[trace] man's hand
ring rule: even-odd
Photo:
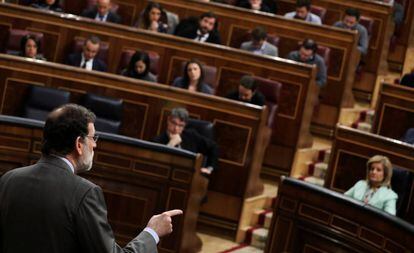
[[[171,217],[178,215],[182,215],[183,211],[178,209],[173,209],[175,210],[170,210],[165,212],[161,214],[152,216],[147,225],[147,226],[155,231],[159,237],[162,237],[166,235],[171,233],[173,230],[172,225],[172,221]]]
[[[209,175],[212,173],[212,170],[208,168],[204,168],[204,167],[200,169],[201,171],[201,173]]]
[[[170,134],[169,136],[170,140],[168,144],[167,145],[171,147],[174,147],[178,145],[182,142],[181,136],[178,134]]]

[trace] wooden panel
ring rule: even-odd
[[[90,92],[100,95],[123,99],[125,101],[134,101],[138,108],[146,108],[146,116],[132,115],[128,116],[146,120],[125,120],[121,126],[120,132],[128,136],[150,140],[166,128],[163,124],[170,110],[177,106],[184,106],[189,110],[191,115],[197,115],[200,119],[215,122],[216,137],[220,147],[219,167],[211,177],[209,188],[211,192],[219,192],[223,197],[216,201],[213,196],[210,201],[220,206],[228,200],[237,200],[240,204],[246,198],[260,194],[264,190],[259,176],[263,158],[264,147],[263,142],[263,130],[267,115],[266,107],[250,106],[217,97],[191,93],[185,90],[156,84],[149,84],[139,81],[108,74],[92,72],[51,63],[34,63],[29,60],[12,56],[0,55],[0,94],[3,114],[18,115],[19,108],[27,96],[15,99],[11,95],[3,96],[19,90],[23,96],[28,88],[31,80],[43,80],[47,87],[57,88],[69,91],[76,95],[71,102],[79,102],[83,93]],[[95,163],[103,168],[116,170],[120,173],[133,173],[137,175],[150,176],[165,180],[172,177],[174,182],[188,182],[189,175],[181,170],[172,172],[172,168],[161,164],[154,164],[142,157],[133,160],[117,153],[108,148],[105,152],[98,153],[95,158]],[[230,218],[226,216],[226,221],[231,220],[236,228],[241,214],[241,205],[238,205]],[[122,113],[128,113],[133,104],[129,103]],[[20,148],[30,146],[19,144],[24,140],[20,140],[14,145]],[[20,76],[12,82],[5,82],[14,76]],[[135,129],[134,132],[128,132],[124,129]],[[137,152],[132,149],[128,152]]]
[[[400,85],[388,84],[383,83],[381,87],[377,103],[372,131],[377,134],[395,139],[401,139],[407,130],[414,127],[414,89]]]
[[[366,178],[366,163],[371,156],[378,155],[383,155],[389,158],[394,167],[414,172],[414,146],[392,139],[377,135],[356,130],[351,128],[341,126],[337,128],[326,178],[325,185],[328,188],[336,191],[343,192],[352,187],[357,181]],[[399,215],[404,219],[413,222],[413,218],[412,214],[414,209],[414,203],[410,200],[406,210],[401,210]],[[411,200],[414,194],[413,189],[407,189],[408,193],[407,198]],[[368,240],[375,235],[367,231],[366,234]]]
[[[386,63],[388,55],[389,44],[394,28],[392,18],[392,3],[383,3],[379,1],[355,0],[346,1],[336,0],[313,0],[311,4],[326,8],[327,12],[325,18],[324,24],[332,25],[337,21],[342,20],[343,17],[347,8],[355,8],[360,10],[361,16],[364,16],[373,19],[374,23],[370,40],[368,53],[364,59],[363,72],[360,79],[356,81],[353,87],[355,94],[363,94],[358,97],[366,99],[370,99],[375,87],[375,83],[377,75],[387,73]],[[279,12],[281,14],[291,11],[295,9],[295,0],[278,0]]]
[[[123,48],[137,48],[155,51],[160,54],[160,68],[164,70],[159,73],[158,79],[160,83],[168,84],[174,77],[177,67],[176,60],[196,58],[209,65],[215,66],[218,70],[218,78],[220,82],[217,94],[221,95],[236,86],[242,74],[247,73],[261,77],[273,79],[282,83],[288,94],[295,94],[295,97],[281,97],[284,110],[275,117],[276,137],[272,139],[270,146],[286,148],[293,154],[297,148],[309,147],[312,141],[309,131],[313,108],[313,102],[316,97],[316,86],[313,81],[316,69],[308,65],[299,64],[277,58],[264,57],[225,47],[214,45],[208,45],[168,35],[158,34],[122,26],[100,23],[73,16],[57,15],[10,4],[0,4],[0,23],[10,24],[12,28],[24,29],[28,27],[37,28],[54,32],[59,31],[60,37],[56,58],[58,62],[63,62],[72,45],[73,37],[86,37],[92,33],[97,35],[103,40],[114,46],[110,46],[108,59],[110,72],[115,73],[120,59]],[[143,132],[139,125],[143,109],[148,116],[152,111],[141,104],[128,104],[129,112],[138,114],[138,118],[128,129],[124,128],[121,133],[138,137],[148,138],[148,133]],[[342,48],[344,52],[351,52],[355,41],[355,33],[333,30],[328,38],[333,41],[338,36],[338,47]],[[265,163],[274,170],[282,170],[289,174],[293,161],[289,158],[279,163],[267,158]],[[61,86],[70,86],[71,92],[82,94],[82,85],[68,85],[66,80]],[[332,100],[338,113],[343,96],[339,95],[337,100]],[[139,101],[145,103],[145,96],[139,96],[132,98],[123,98],[129,101]],[[301,24],[301,30],[294,33],[299,34],[308,30],[308,24]],[[343,77],[353,75],[353,70],[344,69]],[[289,129],[289,134],[282,134],[276,129]],[[147,122],[148,129],[156,129],[153,122]],[[315,36],[323,36],[324,32],[316,29]],[[292,22],[281,19],[286,27]],[[286,108],[296,108],[293,112]],[[339,88],[333,90],[342,90],[342,83]],[[201,3],[191,2],[191,5]],[[162,103],[157,105],[162,108]],[[104,88],[95,88],[101,90]]]
[[[322,187],[317,186],[291,178],[283,178],[279,185],[278,196],[279,201],[275,205],[267,242],[265,253],[288,252],[319,252],[323,253],[374,252],[412,252],[414,248],[411,242],[414,238],[414,226],[404,221],[384,213],[374,208],[365,206],[362,202],[356,201],[341,194]],[[288,199],[300,206],[305,206],[310,209],[320,211],[309,213],[305,217],[299,212],[290,212],[283,207],[284,199]],[[325,218],[322,220],[318,219],[322,213]]]
[[[162,239],[159,245],[159,252],[198,252],[201,248],[201,241],[196,235],[195,228],[201,199],[206,191],[205,179],[198,172],[201,166],[202,156],[166,148],[162,150],[157,147],[149,147],[145,148],[139,143],[134,145],[125,143],[121,139],[115,140],[101,134],[95,153],[93,169],[87,173],[81,175],[97,184],[103,189],[108,211],[108,218],[118,243],[125,244],[137,235],[137,232],[143,229],[152,215],[173,208],[178,208],[184,210],[184,215],[174,219],[174,232],[169,237]],[[4,120],[4,116],[0,116],[0,135],[5,139],[18,139],[28,142],[30,146],[41,141],[42,128]],[[12,146],[1,146],[0,154],[1,173],[20,166],[31,164],[41,156],[30,149],[17,150]],[[163,173],[144,174],[131,169],[132,164],[136,165],[135,169],[139,168],[137,161],[144,160],[148,163],[162,167],[166,167],[173,172],[177,170],[187,172],[191,179],[185,182],[178,182],[170,176],[164,177]],[[110,154],[118,159],[103,159]]]

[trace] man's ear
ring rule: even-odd
[[[82,145],[84,145],[82,138],[79,135],[76,139],[75,144],[75,151],[77,155],[81,155],[83,154]]]

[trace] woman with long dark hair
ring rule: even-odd
[[[160,4],[155,2],[150,2],[146,7],[138,23],[138,27],[141,28],[152,31],[156,32],[167,33],[168,29],[168,21],[166,12]]]
[[[173,81],[173,86],[181,88],[186,89],[193,92],[200,92],[208,94],[213,94],[214,92],[210,86],[204,82],[204,71],[202,65],[198,60],[192,59],[186,63],[182,77],[178,77]]]
[[[157,82],[156,78],[150,71],[150,60],[149,56],[146,52],[140,51],[136,51],[134,55],[132,56],[127,68],[121,72],[122,75],[142,80],[147,81],[153,82]]]

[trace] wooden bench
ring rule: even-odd
[[[414,172],[414,146],[392,139],[374,134],[364,132],[355,129],[342,126],[337,127],[335,138],[331,152],[331,156],[325,182],[325,187],[336,191],[343,192],[349,189],[359,180],[366,178],[366,163],[369,158],[377,154],[387,156],[390,160],[393,166],[410,172]],[[404,219],[412,223],[414,219],[413,213],[414,209],[414,204],[410,200],[407,207],[400,216]],[[406,189],[409,193],[408,199],[412,199],[414,195],[414,189]]]
[[[207,186],[207,181],[198,172],[202,163],[202,156],[186,151],[174,149],[132,138],[102,133],[98,133],[100,137],[95,153],[92,171],[81,175],[100,186],[104,193],[108,211],[108,218],[117,240],[121,244],[125,244],[137,235],[138,231],[144,229],[148,221],[153,214],[160,213],[166,210],[178,208],[184,211],[184,215],[173,220],[174,231],[170,236],[163,238],[158,246],[160,252],[198,252],[201,248],[201,241],[196,234],[196,224],[201,200],[205,193]],[[19,167],[35,163],[41,157],[41,146],[43,122],[16,117],[0,115],[0,139],[2,143],[0,147],[0,173]]]
[[[295,153],[297,149],[311,146],[312,140],[309,131],[316,91],[314,82],[315,68],[308,65],[300,64],[287,60],[260,56],[222,46],[202,44],[173,36],[158,34],[118,25],[106,24],[80,18],[75,16],[47,13],[31,8],[10,4],[0,4],[0,26],[3,32],[10,28],[24,29],[42,32],[45,36],[45,43],[50,46],[51,59],[57,62],[62,62],[66,56],[67,49],[71,48],[73,37],[86,37],[93,33],[100,36],[102,40],[118,46],[110,46],[108,60],[112,64],[108,69],[114,74],[117,69],[117,65],[121,58],[123,49],[130,49],[139,48],[158,52],[160,56],[160,69],[166,70],[160,72],[158,78],[160,83],[171,83],[174,76],[179,75],[179,70],[182,62],[192,58],[197,58],[208,65],[216,67],[218,75],[217,79],[219,84],[217,91],[217,95],[223,95],[233,89],[237,88],[240,77],[245,74],[249,74],[277,81],[283,84],[277,115],[274,119],[277,130],[273,132],[269,148],[266,154],[265,165],[267,174],[289,174]],[[283,156],[274,156],[274,152],[283,152]],[[332,120],[331,124],[336,123],[336,115]],[[320,115],[333,115],[331,114],[323,114],[321,109]],[[338,96],[336,101],[342,100]]]
[[[342,194],[292,178],[284,178],[279,185],[278,198],[275,207],[265,251],[266,253],[287,252],[391,252],[414,252],[414,247],[412,243],[414,239],[414,226],[400,219],[379,210],[347,197]]]
[[[226,224],[231,224],[227,228],[236,231],[239,220],[244,199],[261,194],[263,187],[259,177],[264,153],[263,134],[267,118],[267,108],[249,105],[230,100],[198,93],[197,94],[181,89],[163,85],[154,84],[105,73],[93,72],[58,64],[45,62],[36,62],[23,58],[5,55],[0,55],[0,86],[1,102],[0,113],[8,115],[19,115],[30,87],[34,85],[50,87],[65,90],[71,92],[71,101],[75,103],[81,101],[83,95],[88,92],[99,95],[122,99],[123,103],[122,122],[119,134],[139,139],[150,140],[166,129],[166,120],[172,108],[182,106],[188,109],[191,117],[213,122],[215,126],[215,134],[219,149],[219,167],[212,176],[209,184],[208,203],[204,204],[202,208],[203,216],[214,216],[216,220],[226,220]]]
[[[414,128],[414,89],[400,85],[383,83],[381,86],[377,103],[373,125],[372,132],[379,135],[399,140],[409,128]]]
[[[382,3],[378,1],[356,0],[345,1],[339,0],[313,0],[311,4],[326,8],[327,12],[325,18],[325,24],[332,25],[337,21],[342,20],[343,17],[347,8],[355,8],[360,10],[361,16],[364,16],[373,19],[374,23],[370,40],[368,54],[364,59],[365,63],[363,67],[363,71],[360,80],[356,81],[353,87],[354,93],[357,98],[366,100],[370,100],[375,89],[376,81],[378,75],[385,74],[387,73],[387,61],[389,45],[394,28],[393,29],[394,24],[392,20],[392,3]],[[278,0],[279,12],[281,14],[294,10],[295,6],[296,0]]]
[[[166,9],[179,15],[181,19],[191,16],[197,16],[204,12],[212,11],[219,17],[219,28],[223,45],[239,47],[239,43],[249,31],[258,26],[266,27],[268,33],[276,35],[280,38],[279,49],[279,56],[286,57],[289,52],[298,48],[298,43],[305,38],[315,39],[320,45],[330,48],[331,52],[330,62],[328,70],[328,84],[321,92],[322,99],[312,120],[312,131],[319,134],[332,135],[342,107],[353,107],[353,101],[352,86],[354,82],[355,70],[359,60],[359,54],[356,47],[357,43],[357,37],[356,32],[347,31],[326,26],[317,26],[295,20],[291,20],[272,14],[263,15],[241,8],[222,4],[197,1],[179,0],[174,1],[160,0],[159,2]],[[120,6],[119,11],[123,10],[122,14],[135,20],[149,1],[121,0],[114,1]],[[66,10],[78,15],[84,7],[84,3],[76,1],[66,1]]]

